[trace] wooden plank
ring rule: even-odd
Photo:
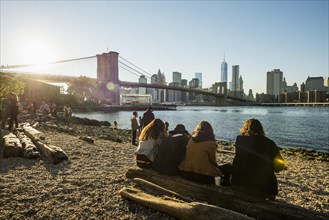
[[[141,178],[184,196],[196,199],[196,200],[206,202],[213,205],[228,209],[259,219],[298,219],[302,220],[307,219],[318,219],[323,220],[328,219],[329,215],[323,213],[317,212],[293,205],[277,201],[264,200],[264,199],[245,194],[230,187],[217,187],[214,185],[204,185],[185,180],[178,176],[171,176],[163,175],[155,171],[151,170],[135,167],[129,169],[126,173],[126,177],[131,179],[136,178]]]
[[[175,199],[167,197],[161,197],[154,196],[150,194],[145,193],[135,188],[130,188],[124,187],[119,193],[121,196],[153,209],[162,212],[179,219],[188,220],[209,220],[240,219],[242,220],[253,219],[246,216],[236,212],[211,205],[194,202],[189,203]]]

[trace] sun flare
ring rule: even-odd
[[[25,45],[22,52],[23,52],[23,57],[25,61],[27,64],[44,65],[55,60],[55,52],[51,45],[45,42],[39,40],[37,41],[32,41]]]

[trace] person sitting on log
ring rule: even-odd
[[[48,115],[50,112],[50,108],[48,104],[44,101],[42,101],[42,103],[40,107],[40,111],[44,114],[42,115]]]
[[[165,125],[163,121],[159,119],[153,119],[147,126],[143,128],[139,137],[139,144],[135,153],[135,155],[136,161],[138,166],[142,168],[151,168],[158,148],[164,136],[165,137],[166,136]]]
[[[275,143],[270,139],[266,137],[262,125],[259,120],[251,118],[245,122],[240,130],[240,135],[236,137],[235,150],[235,156],[233,160],[232,185],[248,192],[259,192],[267,194],[273,200],[278,193],[278,186],[276,176],[274,172],[278,172],[286,168],[284,161]]]
[[[153,162],[152,169],[164,174],[171,175],[179,175],[180,173],[178,166],[185,158],[186,152],[186,145],[190,136],[189,132],[185,130],[185,126],[179,123],[175,128],[175,130],[169,132],[169,136],[164,138],[158,148],[158,151]]]
[[[228,165],[219,166],[216,161],[216,154],[217,146],[214,134],[213,129],[209,122],[205,121],[201,121],[192,133],[192,138],[190,138],[187,144],[186,149],[186,158],[180,164],[178,168],[181,172],[181,176],[186,179],[202,183],[209,184],[215,184],[214,177],[219,176],[225,177],[228,172],[229,174],[230,166],[232,165],[226,164]]]

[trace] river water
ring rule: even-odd
[[[210,122],[213,127],[217,139],[233,141],[239,133],[239,131],[245,120],[252,118],[260,120],[263,125],[266,135],[275,142],[278,146],[283,147],[310,149],[320,151],[329,152],[329,107],[262,107],[258,106],[228,107],[201,107],[179,106],[176,111],[154,111],[155,117],[163,120],[169,122],[169,130],[174,129],[175,125],[179,123],[184,124],[188,131],[192,132],[198,123],[203,120]],[[108,121],[112,124],[114,120],[118,122],[119,128],[130,129],[130,119],[133,112],[121,111],[119,112],[99,112],[75,113],[74,115],[78,117],[84,117],[104,121]],[[137,115],[142,116],[143,111],[139,111]]]

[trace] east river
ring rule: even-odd
[[[208,107],[200,106],[196,107],[186,106],[178,106],[176,111],[154,111],[155,117],[163,120],[169,122],[169,130],[174,129],[175,125],[180,123],[185,125],[186,129],[191,133],[198,123],[203,120],[210,122],[213,127],[217,139],[224,140],[234,141],[244,121],[250,118],[256,118],[262,122],[266,135],[274,141],[278,146],[283,147],[310,149],[312,150],[329,152],[329,107],[261,107],[257,106],[229,107]],[[102,112],[74,113],[75,116],[82,117],[104,121],[109,121],[112,125],[113,121],[117,121],[119,128],[130,129],[130,119],[133,112],[123,111],[118,112]],[[143,111],[138,111],[139,116],[143,116]]]

